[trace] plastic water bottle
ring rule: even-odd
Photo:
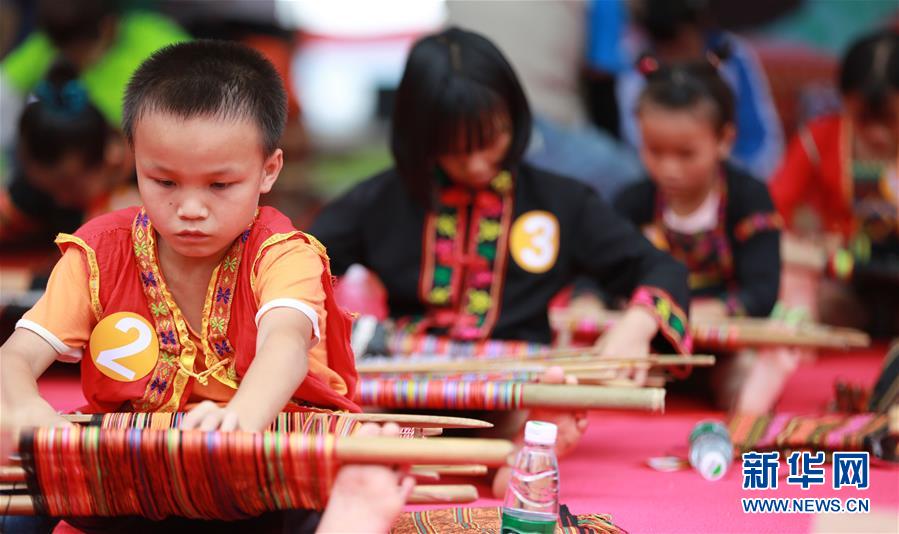
[[[713,481],[722,478],[725,474],[733,459],[733,446],[729,432],[723,424],[717,421],[708,420],[699,422],[690,433],[690,452],[689,456],[690,464],[707,480]]]
[[[558,501],[559,479],[558,464],[554,450],[557,433],[557,428],[555,424],[538,421],[528,421],[525,428],[525,445],[516,456],[509,485],[506,492],[502,514],[502,522],[501,533],[506,534],[533,534],[553,533],[557,524],[559,507]]]

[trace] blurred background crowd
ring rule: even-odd
[[[0,232],[4,250],[17,243],[48,242],[57,231],[73,231],[87,216],[133,202],[133,174],[127,149],[118,132],[124,88],[130,74],[153,51],[175,41],[199,38],[238,40],[262,52],[278,67],[290,92],[290,123],[282,142],[287,164],[276,189],[265,199],[292,217],[299,227],[306,227],[324,201],[391,163],[387,135],[393,100],[409,46],[422,35],[452,24],[471,29],[491,38],[508,57],[521,78],[535,114],[535,127],[527,157],[531,162],[591,184],[607,198],[644,174],[634,148],[640,142],[632,111],[644,81],[635,64],[645,52],[669,61],[699,57],[725,43],[729,51],[721,72],[737,96],[737,139],[732,158],[762,180],[777,169],[787,141],[801,124],[839,109],[840,101],[836,80],[839,58],[851,42],[863,34],[899,24],[899,7],[891,0],[757,0],[749,3],[720,0],[379,0],[1,0],[0,11],[0,138],[2,142]],[[52,91],[57,107],[23,115],[26,103],[77,78],[85,91]]]

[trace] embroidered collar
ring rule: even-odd
[[[505,273],[509,232],[512,217],[514,180],[510,172],[502,170],[490,183],[488,188],[475,191],[451,183],[446,176],[439,174],[437,179],[439,184],[432,207],[427,215],[424,230],[421,274],[419,284],[420,299],[428,307],[426,316],[415,328],[423,332],[433,329],[457,339],[471,340],[488,338],[498,316]]]
[[[252,224],[236,239],[212,274],[205,299],[200,336],[207,370],[202,373],[194,373],[194,365],[198,350],[189,335],[187,322],[171,295],[159,265],[154,231],[145,210],[141,209],[135,218],[132,227],[132,242],[143,288],[160,343],[160,356],[143,398],[131,403],[136,411],[173,411],[179,408],[189,379],[194,379],[205,385],[210,375],[226,385],[237,387],[233,348],[228,340],[227,332],[243,248],[248,239]],[[171,396],[166,395],[172,389]]]

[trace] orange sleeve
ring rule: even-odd
[[[310,372],[317,375],[339,393],[344,394],[348,388],[338,373],[329,368],[325,342],[327,317],[324,303],[326,298],[321,279],[324,269],[321,257],[312,246],[300,240],[294,239],[275,244],[263,251],[263,255],[258,262],[255,289],[255,295],[259,304],[256,320],[257,324],[266,311],[278,307],[285,307],[296,309],[309,318],[313,326],[313,345],[309,351]]]
[[[820,161],[820,156],[816,153],[810,156],[809,150],[817,151],[817,146],[811,131],[803,126],[791,141],[780,168],[774,174],[769,184],[770,195],[777,209],[785,221],[788,227],[792,226],[794,213],[797,207],[805,201],[810,193],[809,188],[816,173],[817,166],[813,158]]]
[[[44,339],[59,353],[59,359],[65,361],[80,361],[83,347],[87,344],[96,321],[92,311],[89,287],[89,276],[83,253],[76,247],[69,247],[55,266],[50,276],[46,291],[31,310],[27,311],[15,327],[30,330]]]

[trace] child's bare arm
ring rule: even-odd
[[[57,353],[46,341],[36,334],[26,329],[17,328],[0,349],[0,406],[2,406],[2,425],[15,430],[25,426],[46,426],[67,425],[66,420],[57,414],[50,404],[40,396],[37,385],[37,378],[42,375],[57,357]]]
[[[239,428],[244,430],[259,431],[267,427],[284,407],[307,375],[309,366],[307,353],[313,332],[312,322],[298,310],[287,308],[274,308],[263,315],[259,323],[255,357],[234,396],[225,408],[220,408],[210,402],[202,403],[184,418],[182,428],[189,428],[233,430]]]

